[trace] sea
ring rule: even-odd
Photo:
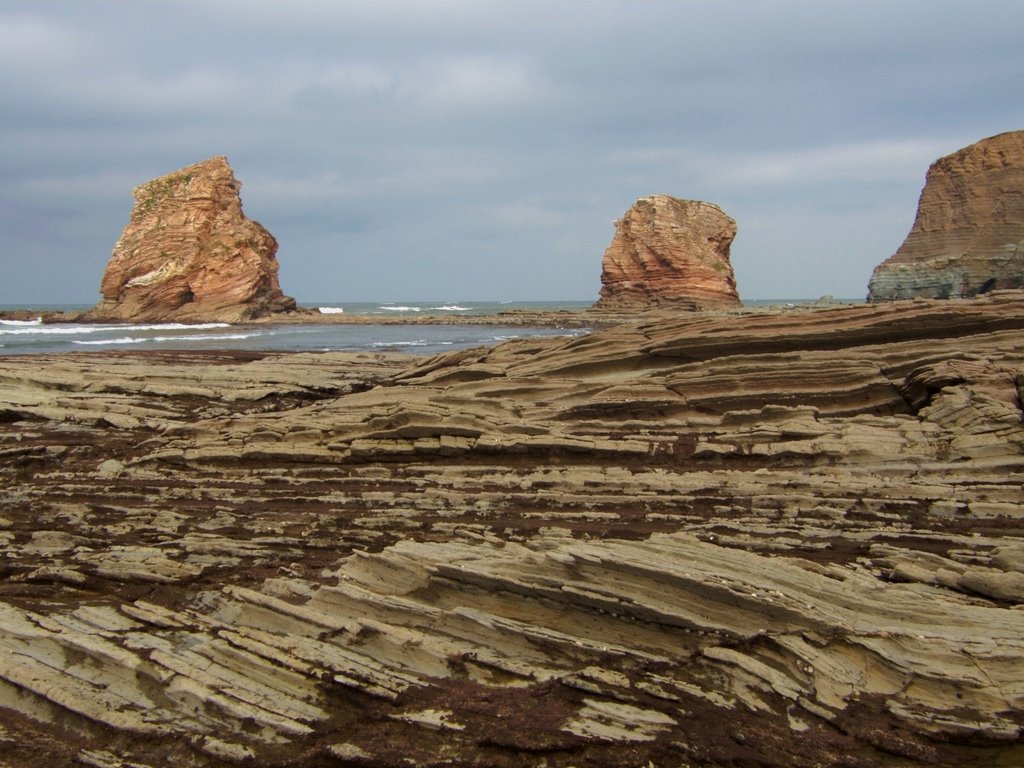
[[[492,315],[515,310],[553,312],[561,310],[580,311],[592,305],[592,301],[545,301],[503,302],[487,301],[411,302],[323,302],[301,305],[328,314],[347,314],[386,318],[392,322],[377,324],[312,323],[306,324],[243,324],[207,323],[83,324],[73,323],[43,324],[41,319],[0,320],[0,355],[117,350],[238,350],[261,351],[385,351],[427,355],[464,348],[493,345],[520,337],[576,336],[589,332],[586,328],[564,328],[545,326],[447,324],[396,324],[390,319],[423,315],[445,315],[454,319],[467,315]],[[77,305],[25,306],[0,306],[0,310],[27,310],[70,312],[83,311],[90,307]],[[797,299],[743,302],[748,305],[772,305],[793,306],[812,302]]]
[[[588,329],[539,326],[462,325],[454,322],[438,325],[394,324],[393,318],[438,314],[455,318],[467,315],[492,315],[513,310],[559,311],[587,309],[593,302],[484,302],[480,301],[410,302],[323,302],[301,306],[318,310],[324,314],[347,314],[386,318],[392,322],[377,324],[312,323],[306,324],[147,323],[139,324],[56,323],[44,324],[41,319],[0,320],[0,355],[118,350],[233,350],[278,351],[385,351],[427,355],[464,348],[495,345],[519,337],[578,336]],[[8,305],[0,309],[75,312],[90,308],[76,305],[26,306]]]

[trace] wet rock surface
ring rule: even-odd
[[[574,339],[528,339],[431,358],[349,354],[125,353],[0,358],[0,760],[11,765],[227,765],[984,766],[1021,764],[1024,715],[1024,434],[1020,404],[1024,351],[1024,294],[997,292],[972,301],[918,301],[788,312],[702,315],[625,324]]]

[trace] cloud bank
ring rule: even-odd
[[[743,298],[863,297],[872,267],[894,252],[909,229],[927,166],[936,158],[989,135],[1024,127],[1024,60],[1018,41],[1024,6],[1015,0],[967,4],[942,0],[840,4],[790,0],[536,2],[532,0],[347,2],[234,0],[145,3],[11,0],[0,9],[0,85],[5,95],[0,121],[0,259],[4,268],[0,304],[93,303],[109,253],[131,211],[131,187],[206,157],[226,153],[242,182],[245,211],[279,238],[282,288],[301,301],[594,299],[612,223],[637,197],[658,192],[717,203],[739,222],[732,258]]]

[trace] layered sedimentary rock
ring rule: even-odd
[[[1015,131],[988,138],[936,161],[929,169],[912,229],[897,253],[875,268],[869,284],[869,300],[876,301],[916,297],[943,298],[969,297],[994,289],[1015,289],[1024,286],[1024,131]]]
[[[267,230],[243,214],[240,196],[240,185],[225,157],[215,157],[143,184],[133,191],[135,201],[129,222],[115,246],[101,283],[102,300],[88,315],[93,319],[124,321],[214,321],[235,322],[295,309],[295,301],[282,293],[278,279],[277,242]]]
[[[0,362],[0,760],[15,765],[163,766],[289,765],[690,766],[983,766],[1024,764],[1024,496],[1024,431],[1020,402],[1024,355],[1024,294],[997,292],[966,302],[915,301],[788,312],[690,316],[627,324],[573,339],[527,339],[425,359],[345,354],[180,353],[9,357]]]
[[[600,297],[594,308],[603,310],[640,311],[657,307],[699,310],[737,307],[740,303],[729,257],[731,244],[737,232],[736,223],[718,207],[710,203],[678,199],[664,194],[639,198],[616,224],[616,232],[603,257]]]

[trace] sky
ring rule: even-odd
[[[1024,3],[1019,0],[544,0],[3,0],[0,20],[0,305],[93,304],[111,251],[130,215],[134,186],[209,157],[226,154],[242,187],[243,210],[278,238],[281,289],[303,303],[334,301],[592,300],[598,297],[602,256],[614,233],[614,223],[639,196],[665,194],[715,203],[738,222],[731,258],[741,299],[863,298],[873,267],[895,252],[911,227],[927,168],[936,159],[988,136],[1024,128]]]

